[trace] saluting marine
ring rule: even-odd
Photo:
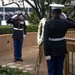
[[[66,53],[67,53],[67,51],[65,39],[65,35],[68,29],[71,28],[75,28],[75,23],[66,19],[64,19],[60,18],[60,16],[62,12],[61,10],[64,6],[65,5],[57,4],[50,4],[50,5],[52,8],[52,14],[53,18],[46,22],[44,28],[44,51],[48,67],[48,75],[63,75],[63,65]]]
[[[26,33],[26,28],[25,21],[22,17],[22,15],[23,14],[19,13],[18,14],[13,16],[9,19],[8,18],[7,22],[9,25],[10,23],[13,24],[13,35],[12,36],[14,44],[14,62],[19,61],[23,61],[22,56],[22,48],[23,38],[25,37]]]
[[[44,26],[47,20],[48,19],[44,17],[44,18],[41,19],[39,23],[37,35],[37,43],[39,46],[39,50],[38,57],[36,62],[36,66],[35,67],[39,69],[37,70],[39,70],[42,58],[43,58],[44,52],[44,47],[43,49],[44,45],[43,47],[44,37]],[[60,16],[60,18],[65,19],[67,19],[67,16],[62,12]]]

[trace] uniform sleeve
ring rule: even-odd
[[[66,24],[67,24],[69,28],[75,28],[75,22],[72,20],[66,20]]]
[[[45,56],[48,56],[49,54],[49,33],[48,28],[48,24],[47,21],[44,27],[44,48]]]
[[[26,36],[26,31],[27,27],[24,21],[24,33]]]
[[[11,18],[6,21],[9,25],[10,23],[13,24],[14,22],[15,21]]]

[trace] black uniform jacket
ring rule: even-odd
[[[67,53],[66,44],[65,39],[60,41],[50,41],[49,38],[53,38],[53,39],[65,37],[65,35],[68,29],[71,28],[75,28],[75,23],[68,20],[66,20],[58,18],[54,18],[52,19],[47,22],[46,23],[44,29],[44,48],[45,56],[49,56],[47,55],[53,56],[62,55]]]
[[[8,25],[9,23],[13,24],[13,35],[11,36],[15,39],[23,39],[23,34],[26,34],[26,26],[24,20],[20,20],[18,21],[17,19],[13,19],[11,18],[7,20]],[[22,30],[15,30],[14,28],[20,29],[24,29]]]

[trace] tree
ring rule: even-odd
[[[25,19],[27,19],[30,20],[30,22],[34,23],[34,22],[31,17],[29,17],[29,15],[26,13],[26,9],[25,9],[24,0],[9,0],[9,3],[6,4],[4,3],[4,0],[1,0],[2,1],[2,4],[3,6],[7,6],[7,5],[16,4],[18,8],[18,10],[20,10],[21,11],[20,3],[22,4],[25,12],[26,16],[25,15],[23,15],[25,17]],[[23,14],[23,13],[22,13]],[[26,17],[27,16],[27,17]]]
[[[9,0],[9,3],[8,4],[4,4],[4,0],[1,0],[3,5],[8,5],[14,3],[17,4],[18,7],[19,7],[19,11],[21,8],[20,6],[19,3],[22,3],[23,4],[23,7],[25,12],[27,11],[25,10],[25,4],[24,4],[24,1],[26,1],[33,9],[36,12],[37,16],[39,18],[39,20],[42,19],[46,15],[46,12],[48,10],[49,6],[50,3],[55,2],[55,3],[65,4],[66,5],[66,4],[69,4],[70,6],[71,0]],[[69,12],[68,15],[70,14],[71,12],[74,11],[75,8],[75,6],[73,6],[73,9]],[[31,1],[33,1],[34,4],[31,3]],[[29,17],[27,13],[26,14]],[[30,19],[30,18],[29,19]]]
[[[47,14],[45,13],[49,7],[49,5],[50,3],[55,2],[55,3],[64,4],[66,7],[67,10],[70,8],[70,5],[72,1],[74,1],[74,0],[32,0],[34,2],[34,5],[32,5],[29,0],[25,0],[36,11],[37,15],[39,17],[39,19],[43,18]],[[72,7],[71,10],[69,10],[69,12],[67,12],[67,16],[69,16],[73,11],[75,11],[75,6]],[[72,14],[72,16],[71,16],[72,19],[75,16],[75,13]],[[67,4],[69,4],[67,5]],[[35,5],[35,6],[34,6]]]

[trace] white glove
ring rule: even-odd
[[[23,39],[25,36],[27,35],[23,35]]]
[[[66,13],[65,15],[62,11],[62,15],[61,13],[60,18],[65,19],[67,18]]]
[[[17,15],[15,15],[11,17],[13,19],[17,17]]]
[[[50,60],[51,58],[52,57],[48,55],[47,57],[46,55],[46,60]]]

